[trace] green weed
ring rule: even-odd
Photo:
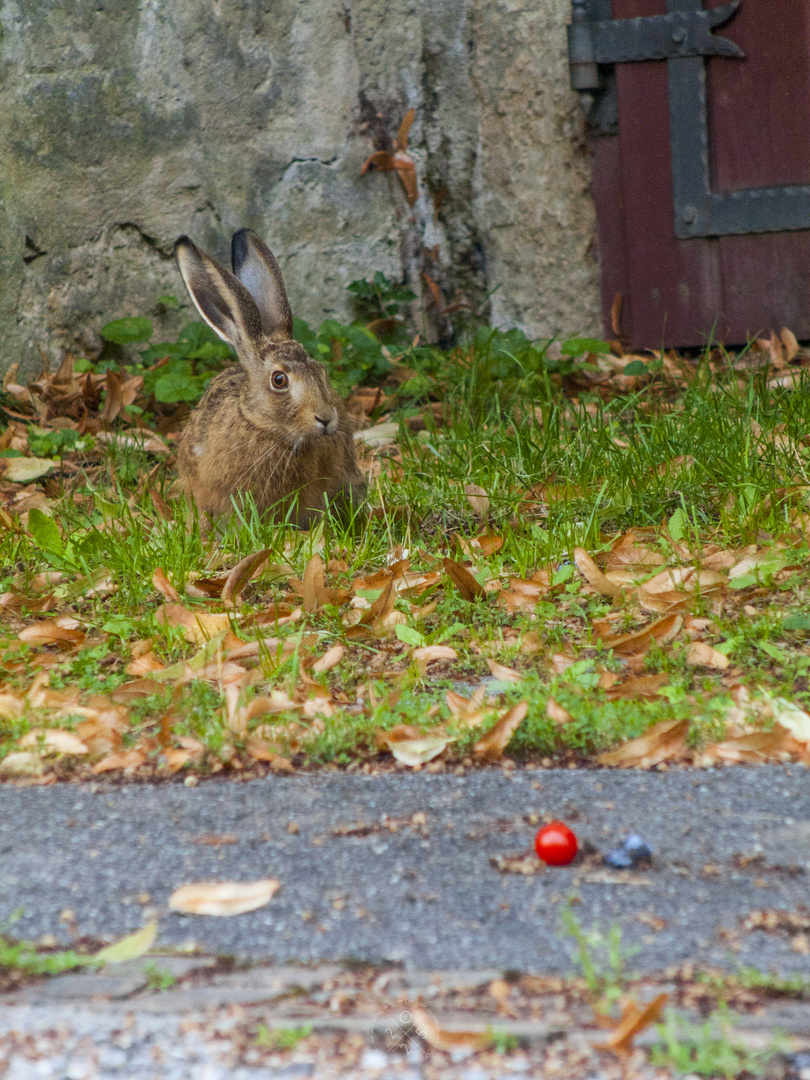
[[[313,1032],[313,1024],[305,1024],[298,1027],[269,1028],[261,1022],[258,1026],[255,1041],[257,1046],[280,1050],[293,1050]]]
[[[177,983],[176,977],[169,971],[161,967],[156,963],[152,962],[144,966],[142,970],[147,979],[147,985],[151,990],[164,991],[170,989]]]
[[[673,1068],[679,1073],[710,1077],[721,1077],[732,1080],[742,1075],[760,1076],[765,1073],[768,1061],[781,1051],[781,1043],[777,1036],[768,1047],[754,1050],[732,1040],[732,1018],[726,1008],[721,1008],[699,1026],[668,1011],[663,1024],[657,1025],[662,1042],[653,1046],[649,1055],[652,1065]]]
[[[721,997],[737,989],[747,989],[758,990],[770,995],[806,999],[810,998],[810,977],[797,973],[785,977],[773,972],[765,972],[755,967],[742,965],[730,974],[701,973],[697,976],[697,980],[707,985]]]
[[[24,941],[13,941],[0,934],[0,972],[37,976],[42,975],[55,975],[93,963],[93,958],[70,950],[46,951],[39,948],[33,943]],[[3,920],[0,929],[5,931],[22,916],[23,910],[19,909]]]
[[[491,1038],[493,1048],[496,1052],[502,1055],[513,1053],[520,1047],[520,1039],[516,1036],[508,1032],[498,1029],[488,1028],[487,1035]]]
[[[560,914],[565,932],[575,940],[575,961],[583,977],[594,1009],[600,1013],[609,1014],[622,995],[627,982],[635,977],[628,973],[626,966],[628,959],[640,951],[640,946],[623,946],[621,926],[615,922],[605,934],[597,925],[586,931],[569,906],[563,907]]]

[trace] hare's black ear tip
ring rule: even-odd
[[[196,247],[187,235],[182,235],[175,241],[174,248],[174,252],[175,258],[179,258],[184,252],[192,251],[196,251]]]
[[[231,246],[231,255],[234,272],[238,273],[239,269],[247,258],[250,238],[254,235],[250,229],[241,229],[233,234]]]

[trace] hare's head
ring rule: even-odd
[[[234,348],[247,377],[239,402],[243,416],[252,424],[277,436],[280,440],[298,445],[337,432],[342,412],[339,399],[329,385],[325,367],[310,357],[292,335],[292,316],[278,264],[265,243],[249,230],[241,230],[232,236],[232,274],[204,252],[200,251],[188,237],[182,236],[174,246],[177,263],[194,305],[209,327]]]

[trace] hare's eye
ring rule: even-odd
[[[271,384],[274,389],[279,390],[287,389],[289,381],[287,374],[281,371],[275,371],[271,378]]]

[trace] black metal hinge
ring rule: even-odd
[[[738,10],[741,0],[735,0],[721,7],[708,10],[677,11],[662,15],[615,20],[590,20],[588,0],[572,0],[572,23],[568,27],[568,50],[571,87],[578,91],[598,90],[603,84],[598,65],[704,56],[745,57],[742,51],[732,40],[713,35],[712,30],[730,20]]]

